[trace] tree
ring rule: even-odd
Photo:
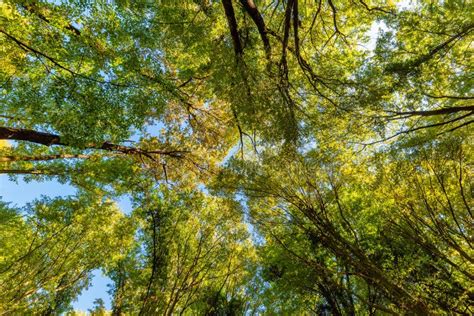
[[[145,199],[146,203],[135,210],[134,218],[139,224],[137,242],[124,259],[109,268],[108,275],[116,282],[113,291],[114,301],[113,314],[160,314],[171,315],[177,313],[209,313],[213,310],[232,308],[244,295],[244,282],[248,274],[246,270],[252,262],[252,249],[245,226],[240,220],[241,216],[234,202],[216,198],[207,197],[203,194],[186,188],[171,190],[163,186],[150,192]]]
[[[0,301],[3,313],[22,313],[30,310],[46,314],[55,314],[65,312],[70,308],[70,304],[84,288],[88,286],[92,271],[102,267],[106,260],[120,257],[133,237],[133,226],[129,220],[125,218],[114,204],[109,201],[101,201],[100,196],[89,196],[83,195],[76,198],[60,199],[45,198],[35,202],[23,210],[12,209],[3,203],[2,208],[2,242],[2,254],[0,283],[1,289]]]
[[[91,315],[98,316],[102,316],[106,315],[106,313],[105,304],[103,300],[99,298],[94,300],[94,305],[93,309],[90,309],[89,311]]]
[[[467,1],[393,1],[317,0],[312,2],[255,0],[193,1],[119,1],[112,3],[5,1],[0,4],[0,103],[0,173],[36,181],[56,180],[77,187],[77,196],[62,199],[43,197],[23,210],[1,203],[2,237],[0,271],[0,305],[5,313],[32,312],[52,314],[70,311],[70,302],[86,287],[92,270],[100,268],[111,278],[112,314],[322,314],[472,314],[473,242],[472,202],[472,126],[474,109],[471,103],[470,45],[474,28]],[[112,201],[124,195],[132,197],[134,210],[124,215]],[[105,312],[98,301],[96,313]]]

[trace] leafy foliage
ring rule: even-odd
[[[63,198],[42,197],[22,208],[0,203],[0,313],[73,314],[71,303],[89,284],[92,271],[100,268],[111,280],[112,311],[106,311],[103,301],[97,300],[89,313],[96,315],[200,314],[207,315],[266,314],[378,314],[473,314],[473,180],[472,31],[472,11],[468,1],[383,1],[328,0],[304,1],[236,0],[207,1],[6,1],[0,2],[0,173],[30,181],[57,181],[77,187],[77,195]],[[124,196],[131,197],[134,211],[125,215],[113,201]]]

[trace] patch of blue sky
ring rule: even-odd
[[[243,213],[243,220],[247,228],[248,233],[249,233],[253,243],[256,245],[263,245],[265,242],[265,238],[260,234],[258,232],[252,221],[252,217],[250,214],[250,210],[248,204],[248,197],[242,192],[236,194],[236,200],[238,200],[242,207]]]
[[[108,293],[109,289],[109,285],[113,282],[109,277],[104,276],[100,270],[95,270],[94,269],[90,287],[82,291],[78,298],[73,302],[72,307],[77,311],[82,311],[86,312],[87,310],[92,308],[96,299],[101,298],[104,302],[105,308],[110,311],[111,307],[111,299]]]
[[[0,196],[4,202],[9,202],[13,205],[11,206],[22,207],[28,203],[36,199],[41,198],[41,196],[55,197],[75,195],[77,191],[76,188],[66,184],[62,184],[56,181],[51,181],[39,182],[35,181],[25,182],[22,177],[18,177],[16,181],[12,181],[7,175],[0,175]]]

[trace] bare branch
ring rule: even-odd
[[[0,126],[0,139],[7,139],[21,141],[26,141],[47,146],[56,145],[70,147],[79,147],[63,142],[59,135],[30,130],[26,129],[5,127]],[[184,154],[189,151],[177,150],[146,150],[139,148],[120,145],[107,142],[100,144],[86,144],[84,149],[95,149],[118,152],[125,154],[141,154],[149,157],[152,154],[164,155],[176,158],[182,158]]]
[[[56,174],[43,170],[30,170],[12,169],[0,169],[0,174],[22,174],[41,175],[54,175]]]
[[[250,16],[257,27],[258,30],[265,49],[267,59],[270,59],[271,55],[271,47],[269,39],[267,35],[267,31],[268,31],[263,18],[255,4],[253,0],[239,0],[246,11]]]
[[[448,99],[465,100],[470,100],[474,99],[474,97],[472,96],[459,96],[441,95],[435,95],[427,94],[425,93],[424,95],[430,98],[443,99]]]
[[[365,7],[367,11],[371,12],[372,11],[379,11],[387,14],[394,15],[395,17],[396,13],[392,11],[388,11],[380,7],[372,7],[372,8],[367,5],[363,0],[359,0],[359,4],[360,3]]]
[[[56,155],[52,155],[30,156],[12,156],[14,155],[0,157],[0,162],[5,162],[26,161],[45,161],[59,159],[88,159],[92,156],[88,155],[76,154],[77,155],[67,154],[54,154]]]
[[[228,24],[233,42],[234,52],[235,50],[235,54],[239,59],[243,52],[241,42],[239,37],[238,28],[232,3],[232,1],[230,0],[223,0],[222,2],[225,12]]]
[[[465,107],[459,106],[461,107],[455,107],[443,108],[435,110],[420,111],[416,111],[396,112],[388,111],[386,112],[391,112],[395,115],[402,116],[429,116],[442,115],[455,113],[460,112],[474,111],[474,106],[463,106]]]

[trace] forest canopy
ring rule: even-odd
[[[76,315],[71,305],[90,284],[93,271],[101,270],[110,280],[111,311],[97,303],[92,315],[432,315],[474,315],[474,244],[473,49],[474,13],[472,2],[461,0],[431,1],[333,0],[37,1],[0,1],[0,172],[13,181],[59,182],[76,188],[75,195],[54,197],[46,189],[43,196],[19,208],[4,195],[0,201],[0,315]],[[115,201],[126,196],[132,201],[132,212],[124,212]]]

